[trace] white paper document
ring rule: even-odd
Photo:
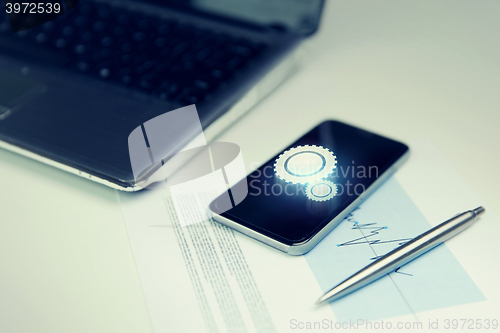
[[[411,146],[414,156],[395,178],[390,179],[311,251],[304,256],[292,257],[212,221],[180,226],[167,190],[145,191],[136,194],[118,193],[121,207],[154,332],[291,332],[303,330],[329,330],[354,328],[360,331],[373,329],[368,325],[381,322],[408,325],[405,329],[426,330],[432,324],[444,329],[445,321],[460,318],[490,320],[499,319],[499,289],[491,275],[498,272],[498,266],[484,267],[473,263],[492,260],[500,247],[492,234],[499,231],[498,219],[488,211],[477,224],[457,237],[458,242],[442,245],[391,274],[340,300],[324,306],[316,306],[315,302],[322,293],[387,252],[455,214],[482,204],[457,175],[447,171],[446,178],[439,172],[450,169],[445,160],[440,165],[431,145],[419,143]],[[458,199],[449,198],[443,206],[436,205],[434,195],[457,197],[455,187],[461,185],[465,193]],[[429,182],[426,194],[420,184],[424,181]],[[430,171],[425,167],[427,163],[439,165]],[[489,241],[488,245],[468,247]]]

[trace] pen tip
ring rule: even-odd
[[[318,305],[322,304],[325,300],[323,296],[321,297],[320,297],[316,303],[316,305]]]

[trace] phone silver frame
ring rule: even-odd
[[[354,201],[339,214],[334,218],[323,228],[311,238],[303,242],[297,243],[290,245],[282,243],[274,239],[268,237],[254,230],[241,225],[234,221],[214,213],[213,214],[213,219],[218,222],[259,241],[275,248],[289,255],[303,255],[309,251],[342,221],[356,208],[379,187],[391,176],[396,172],[405,161],[409,158],[410,150],[408,150],[386,171]]]

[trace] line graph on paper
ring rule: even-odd
[[[351,229],[353,230],[357,230],[357,235],[358,237],[342,243],[337,244],[337,247],[350,246],[369,246],[373,252],[374,256],[368,259],[373,261],[378,259],[391,250],[383,253],[376,248],[379,245],[392,243],[395,249],[396,248],[411,240],[413,238],[392,238],[384,239],[384,231],[388,229],[388,226],[381,226],[378,222],[366,223],[359,223],[356,218],[356,212],[363,208],[358,207],[346,217],[345,222],[352,224]],[[413,276],[413,274],[401,271],[401,267],[394,271],[396,273],[409,276]]]
[[[395,179],[390,179],[355,210],[316,246],[305,257],[319,285],[324,292],[390,251],[432,227]],[[395,273],[391,273],[369,285],[339,300],[329,304],[339,321],[361,318],[372,320],[409,314],[484,300],[483,295],[444,243],[415,260],[405,265]]]

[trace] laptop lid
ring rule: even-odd
[[[324,0],[180,0],[149,0],[154,3],[201,14],[236,20],[263,27],[269,27],[301,35],[309,35],[315,32],[318,26],[323,6]]]

